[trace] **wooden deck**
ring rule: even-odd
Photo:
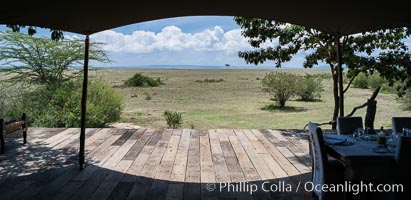
[[[79,129],[29,129],[27,145],[23,146],[20,134],[6,138],[6,153],[0,156],[0,199],[116,199],[186,199],[190,200],[201,199],[309,199],[311,194],[303,190],[303,184],[311,178],[311,161],[308,148],[307,133],[303,131],[251,130],[198,130],[186,129],[182,130],[138,129],[87,129],[86,149],[87,165],[85,169],[80,171],[77,164]],[[261,189],[261,184],[266,181],[270,182],[264,186],[279,186],[276,192],[266,192]],[[258,187],[257,191],[250,195],[253,185]],[[231,183],[230,188],[224,187],[227,182]]]

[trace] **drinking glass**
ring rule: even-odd
[[[355,130],[353,134],[353,139],[356,141],[360,140],[362,135],[363,135],[363,129],[362,128],[359,128],[355,129]]]

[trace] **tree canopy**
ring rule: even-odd
[[[339,41],[341,45],[342,55],[342,63],[345,67],[347,74],[351,79],[350,82],[361,72],[368,74],[372,74],[378,72],[392,84],[396,81],[403,83],[398,88],[399,94],[402,95],[406,88],[411,87],[411,79],[409,78],[411,74],[411,56],[408,48],[404,40],[411,36],[411,30],[407,28],[386,29],[344,36],[339,36],[300,26],[271,20],[263,19],[240,17],[233,18],[237,24],[241,26],[243,36],[248,38],[249,43],[255,49],[248,51],[241,51],[237,54],[248,63],[256,64],[261,64],[267,61],[274,61],[276,67],[281,67],[282,63],[290,61],[294,56],[300,53],[304,56],[305,60],[303,65],[306,69],[324,63],[329,65],[333,79],[333,89],[335,104],[333,120],[337,118],[339,105],[338,106],[339,90],[347,91],[350,86],[350,83],[344,88],[338,88],[337,61],[337,42]]]
[[[28,35],[16,32],[10,32],[0,32],[0,66],[6,67],[6,71],[14,76],[7,80],[22,83],[47,84],[51,85],[59,84],[66,80],[70,79],[77,75],[80,70],[73,70],[69,71],[69,69],[74,69],[78,66],[82,66],[84,58],[84,42],[78,39],[74,39],[58,41],[54,41],[48,38],[40,38],[32,37]],[[93,60],[101,62],[108,62],[110,61],[105,51],[101,49],[101,43],[91,43],[90,48],[90,60]]]

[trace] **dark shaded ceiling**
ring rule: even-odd
[[[123,0],[112,1],[108,3],[72,0],[61,3],[57,2],[37,1],[22,2],[14,0],[0,7],[0,24],[10,24],[31,25],[73,32],[87,35],[101,31],[135,23],[165,18],[184,16],[213,15],[230,16],[239,16],[265,18],[296,24],[325,31],[337,35],[345,35],[383,28],[406,27],[411,27],[411,8],[405,0],[375,1],[368,2],[360,1],[330,1],[308,0],[301,2],[293,0],[284,1],[276,0],[267,1],[259,0],[250,0],[245,2],[228,0],[176,0],[172,1],[154,0],[149,1],[133,0]]]

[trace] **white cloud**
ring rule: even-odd
[[[251,46],[248,44],[247,39],[241,36],[241,29],[236,29],[225,32],[220,26],[216,26],[212,29],[207,29],[201,32],[193,33],[184,33],[179,27],[173,26],[168,26],[163,28],[161,32],[157,33],[148,31],[136,31],[129,35],[109,30],[92,35],[92,40],[106,43],[104,49],[111,52],[134,53],[149,53],[157,51],[174,51],[176,52],[185,50],[204,51],[225,51],[229,53],[238,51],[251,49]]]

